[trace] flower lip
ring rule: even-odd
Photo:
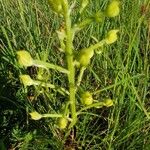
[[[65,129],[68,123],[68,120],[66,118],[62,117],[63,118],[59,118],[58,123],[59,128],[61,129]]]
[[[112,29],[114,30],[110,30],[107,34],[106,39],[105,37],[106,44],[111,44],[115,42],[116,42],[118,37],[117,38],[117,33],[120,31],[117,29]]]
[[[104,100],[104,106],[109,107],[114,105],[113,102],[113,100],[111,99],[108,99]]]
[[[91,93],[87,91],[81,95],[82,103],[85,105],[91,105],[93,102],[93,98]]]
[[[35,111],[30,113],[29,113],[32,119],[35,120],[40,120],[42,117],[42,115]]]
[[[119,4],[120,6],[120,1],[116,0],[112,0],[108,5],[106,9],[105,13],[107,17],[115,17],[119,15],[120,11]]]
[[[21,66],[28,67],[33,65],[33,63],[34,65],[33,60],[29,52],[25,50],[21,50],[17,51],[17,54],[18,62]]]
[[[31,78],[30,76],[25,74],[26,75],[21,75],[19,76],[20,78],[21,83],[22,82],[24,86],[30,86],[34,84],[34,82]]]
[[[82,66],[87,66],[90,62],[90,61],[94,54],[94,50],[86,48],[84,49],[83,49],[79,52],[79,56],[78,56],[77,60],[80,64]]]

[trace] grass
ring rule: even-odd
[[[64,133],[54,126],[55,121],[51,119],[46,120],[44,119],[36,122],[29,119],[28,112],[35,109],[42,113],[46,113],[51,111],[58,112],[61,106],[60,102],[65,101],[63,97],[54,92],[40,87],[36,89],[31,87],[32,92],[34,92],[34,98],[33,102],[29,99],[28,95],[19,82],[18,75],[22,72],[27,72],[24,69],[20,70],[16,61],[15,56],[17,50],[22,49],[29,50],[34,58],[38,58],[56,64],[65,65],[63,55],[58,51],[59,44],[54,30],[59,28],[60,22],[57,21],[58,17],[51,12],[49,7],[44,0],[39,1],[35,0],[28,1],[22,0],[0,0],[0,73],[0,147],[17,147],[20,149],[48,149],[57,150],[66,147],[78,147],[78,149],[93,150],[99,149],[100,150],[115,150],[119,149],[132,150],[141,149],[146,150],[150,149],[150,102],[150,59],[149,45],[150,37],[150,25],[149,18],[150,8],[142,14],[141,7],[145,6],[149,6],[148,1],[143,1],[137,0],[134,2],[131,0],[122,1],[121,5],[122,9],[120,16],[113,19],[107,19],[104,24],[93,24],[89,26],[77,35],[74,42],[76,50],[95,42],[91,37],[92,36],[100,40],[111,28],[120,28],[118,41],[114,44],[103,48],[103,53],[93,58],[92,63],[85,72],[82,84],[82,90],[86,89],[93,91],[95,99],[103,100],[105,98],[113,98],[115,103],[114,107],[110,108],[91,109],[91,113],[87,113],[81,116],[76,126],[64,144]],[[66,86],[66,78],[56,72],[51,72],[48,74],[42,70],[38,70],[40,75],[45,75],[45,81],[49,80],[53,83],[60,85]],[[84,18],[94,11],[105,8],[108,1],[97,1],[93,1],[83,17]],[[32,67],[29,71],[34,75]]]

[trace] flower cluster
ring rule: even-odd
[[[82,15],[84,11],[89,3],[89,0],[81,0],[81,4],[78,15],[75,20],[73,25],[72,22],[72,9],[75,4],[74,2],[70,7],[68,0],[47,0],[52,11],[57,15],[63,18],[64,28],[60,28],[57,32],[58,37],[60,45],[59,50],[66,55],[66,63],[67,68],[62,67],[57,65],[42,61],[33,59],[28,51],[22,50],[17,51],[17,55],[18,63],[21,67],[28,67],[32,66],[41,67],[47,70],[52,69],[59,72],[63,73],[68,76],[68,85],[69,89],[67,90],[61,87],[56,88],[56,84],[45,83],[41,83],[43,82],[37,80],[33,80],[29,75],[25,74],[20,75],[20,80],[22,84],[26,87],[33,85],[35,86],[39,85],[41,86],[45,86],[49,88],[55,89],[55,91],[60,93],[65,96],[66,93],[68,99],[63,110],[60,114],[41,114],[36,111],[30,112],[31,119],[36,120],[43,118],[49,117],[53,118],[57,118],[57,125],[60,129],[64,129],[68,127],[70,128],[74,126],[77,120],[77,116],[81,114],[85,111],[90,108],[95,108],[110,107],[114,105],[113,100],[111,99],[106,99],[100,102],[99,100],[94,100],[94,94],[90,91],[82,91],[79,96],[81,101],[77,101],[76,95],[78,94],[80,84],[85,70],[88,69],[88,65],[90,65],[92,59],[97,52],[97,50],[106,45],[112,44],[116,42],[118,38],[118,34],[119,30],[115,29],[110,30],[101,41],[96,40],[97,43],[89,46],[90,47],[80,49],[76,52],[74,52],[73,40],[75,36],[75,34],[81,30],[85,27],[93,22],[100,23],[104,22],[105,18],[110,17],[115,17],[119,15],[120,11],[120,2],[117,0],[111,0],[108,5],[104,11],[98,11],[95,13],[91,14],[91,16],[82,21]],[[77,103],[79,103],[79,107],[76,107]],[[79,74],[75,71],[78,70]],[[71,122],[69,125],[69,121]]]

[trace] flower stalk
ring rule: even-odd
[[[72,122],[70,126],[71,127],[75,124],[77,120],[76,109],[76,105],[75,92],[76,94],[75,89],[75,70],[73,56],[73,51],[72,47],[73,47],[72,41],[73,37],[73,31],[71,25],[71,20],[70,16],[69,5],[67,0],[64,0],[63,7],[64,5],[64,16],[66,28],[66,48],[65,50],[67,62],[69,72],[68,76],[69,86],[69,93],[70,93],[69,97],[71,113],[72,118]]]
[[[80,86],[84,72],[86,69],[86,67],[81,67],[80,71],[77,82],[77,88]],[[76,90],[77,90],[77,89],[76,88]]]
[[[25,87],[33,85],[38,86],[47,87],[52,89],[56,89],[60,94],[65,95],[65,94],[69,95],[69,92],[65,89],[61,87],[57,88],[58,87],[50,83],[47,83],[36,80],[30,79],[32,78],[28,75],[24,74],[25,75],[20,75],[20,80],[23,84]]]
[[[39,60],[33,60],[34,65],[38,67],[44,68],[48,69],[47,68],[56,70],[63,73],[69,74],[69,71],[66,69],[57,65],[56,65],[46,62]]]

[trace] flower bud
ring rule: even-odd
[[[31,119],[36,120],[38,120],[42,118],[42,115],[35,111],[30,113],[29,113],[31,117]]]
[[[105,13],[107,17],[113,17],[118,16],[120,12],[120,7],[119,9],[120,2],[117,0],[112,0],[108,5],[106,9]]]
[[[113,101],[111,99],[107,99],[105,100],[104,101],[104,106],[108,107],[113,106]]]
[[[107,34],[106,38],[105,39],[105,40],[107,44],[111,44],[115,42],[116,42],[117,38],[117,32],[120,30],[110,30]]]
[[[34,83],[30,76],[28,75],[20,75],[20,77],[19,75],[20,79],[24,86],[30,86],[34,84]]]
[[[80,52],[78,57],[77,60],[80,64],[82,66],[87,66],[90,62],[91,57],[92,58],[94,54],[94,50],[90,49],[82,49]]]
[[[81,95],[81,100],[84,105],[91,105],[93,102],[93,98],[90,92],[87,91]]]
[[[67,119],[62,117],[63,118],[59,118],[58,123],[58,127],[61,129],[65,129],[68,123],[68,120]]]
[[[18,62],[21,66],[23,66],[28,67],[33,65],[33,60],[29,52],[24,50],[21,50],[17,52]]]
[[[62,14],[63,10],[62,4],[62,0],[48,0],[50,6],[53,11],[58,14]]]

